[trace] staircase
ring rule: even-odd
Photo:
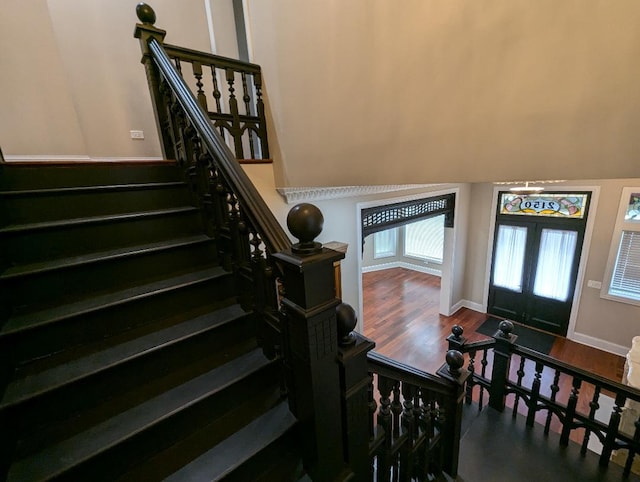
[[[200,210],[191,205],[191,194],[178,167],[169,162],[125,164],[109,163],[39,166],[2,164],[0,182],[1,220],[0,331],[0,473],[9,481],[74,480],[219,480],[294,480],[301,477],[295,420],[281,391],[283,376],[280,358],[267,359],[256,341],[258,317],[240,307],[235,277],[220,267],[215,239],[205,233]]]

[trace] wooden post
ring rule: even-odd
[[[470,374],[469,371],[463,368],[464,360],[463,354],[455,350],[449,350],[446,355],[446,364],[441,367],[437,372],[438,375],[454,383],[455,387],[454,396],[448,401],[445,416],[445,424],[443,436],[444,457],[443,468],[452,478],[456,479],[459,462],[462,417],[462,413],[465,395],[465,385]]]
[[[162,44],[167,31],[158,28],[154,26],[156,15],[152,8],[148,4],[141,3],[136,6],[136,12],[139,19],[142,23],[137,23],[134,33],[134,37],[139,39],[142,52],[142,57],[141,62],[145,67],[149,87],[159,135],[164,159],[176,159],[176,155],[171,137],[168,131],[169,122],[167,116],[167,109],[160,90],[160,74],[149,53],[149,42],[153,39]]]
[[[323,217],[318,208],[310,204],[301,204],[292,208],[287,219],[288,228],[300,241],[289,249],[273,255],[283,271],[284,296],[282,300],[284,311],[285,356],[288,369],[289,401],[292,412],[299,419],[303,443],[303,461],[311,479],[318,482],[335,480],[344,469],[339,366],[336,361],[338,353],[338,342],[336,308],[340,303],[335,294],[333,262],[343,258],[343,254],[323,247],[313,240],[321,232]]]
[[[368,368],[367,353],[374,348],[375,343],[361,335],[352,331],[357,321],[353,307],[343,303],[336,308],[339,338],[338,361],[340,369],[340,382],[342,409],[344,458],[354,476],[353,481],[371,481],[370,471],[371,463],[369,456],[369,427],[370,423],[369,404],[369,392],[372,382]]]
[[[510,334],[513,330],[513,323],[507,320],[503,320],[499,325],[499,330],[493,335],[496,342],[494,346],[494,356],[491,383],[489,398],[489,406],[499,411],[503,411],[505,407],[506,385],[508,379],[511,359],[512,348],[518,336]]]

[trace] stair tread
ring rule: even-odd
[[[40,452],[15,462],[10,468],[7,481],[27,481],[48,480],[61,474],[75,466],[90,459],[145,430],[169,418],[199,401],[223,390],[234,382],[272,363],[262,353],[261,349],[256,349],[143,403],[93,427],[77,435],[47,448]]]
[[[176,187],[184,186],[184,182],[180,181],[169,181],[165,182],[135,183],[130,183],[103,185],[94,185],[67,187],[18,190],[12,190],[0,191],[0,196],[11,197],[56,194],[73,194],[89,192],[101,192],[157,188]]]
[[[205,235],[197,235],[158,242],[90,253],[85,255],[69,257],[14,266],[7,269],[0,276],[0,280],[6,280],[28,275],[41,273],[58,269],[72,267],[95,262],[115,259],[169,249],[204,242],[211,241],[211,238]]]
[[[129,341],[121,344],[51,368],[25,378],[16,379],[9,384],[0,403],[0,409],[19,403],[34,397],[145,355],[215,328],[247,314],[238,304],[234,304],[150,334]]]
[[[230,474],[234,470],[288,431],[296,423],[296,419],[291,413],[285,400],[267,412],[266,412],[229,437],[164,480],[168,482],[179,482],[187,480],[193,482],[219,480]]]
[[[8,225],[0,228],[0,234],[7,234],[43,230],[55,228],[91,224],[95,224],[107,222],[128,220],[143,217],[163,216],[169,214],[189,212],[195,212],[198,208],[191,206],[183,206],[174,208],[155,210],[118,214],[114,214],[86,217],[49,221],[33,223],[17,224]]]
[[[92,312],[101,309],[121,304],[181,287],[186,286],[222,276],[227,273],[220,267],[215,266],[150,283],[84,299],[79,301],[46,309],[39,311],[11,316],[0,330],[0,337],[41,326],[67,318]]]

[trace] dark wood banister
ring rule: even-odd
[[[455,392],[455,386],[449,381],[436,376],[373,351],[368,353],[368,363],[373,372],[382,376],[388,377],[401,382],[405,382],[422,388],[426,388],[442,395],[450,395]]]
[[[541,362],[544,366],[556,369],[570,376],[579,378],[587,382],[601,387],[601,388],[617,394],[623,393],[626,397],[635,401],[640,401],[640,391],[634,388],[608,379],[598,375],[573,366],[549,356],[530,349],[525,347],[516,345],[512,354],[522,355],[533,361]]]
[[[170,86],[184,110],[201,137],[202,141],[215,160],[216,164],[245,209],[245,213],[262,237],[270,253],[282,252],[291,246],[291,241],[266,204],[248,177],[218,133],[213,128],[209,119],[182,78],[172,65],[169,57],[158,40],[152,37],[148,41],[149,52],[160,72]]]
[[[259,65],[243,61],[196,50],[165,43],[162,43],[163,47],[168,57],[178,57],[182,60],[193,61],[202,61],[202,59],[206,59],[210,61],[220,68],[230,68],[236,71],[240,71],[254,74],[258,74],[262,71]]]

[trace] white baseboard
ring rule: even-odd
[[[410,263],[402,262],[390,262],[376,265],[366,266],[362,266],[362,272],[365,273],[395,268],[403,268],[424,273],[429,274],[436,276],[441,277],[441,271],[431,268],[424,266],[415,265]]]
[[[467,308],[474,311],[481,313],[486,313],[486,309],[482,304],[463,299],[454,304],[451,309],[451,314],[454,314],[462,308]]]
[[[486,306],[480,303],[473,302],[468,300],[462,300],[463,304],[463,306],[471,310],[482,313],[486,313]]]
[[[4,157],[6,162],[89,162],[126,162],[149,161],[159,161],[164,159],[161,157],[155,157],[151,156],[147,157],[92,157],[84,155],[5,155]]]
[[[626,356],[630,349],[630,347],[626,347],[580,333],[574,333],[570,336],[568,338],[574,341],[605,351],[618,355],[622,356]]]

